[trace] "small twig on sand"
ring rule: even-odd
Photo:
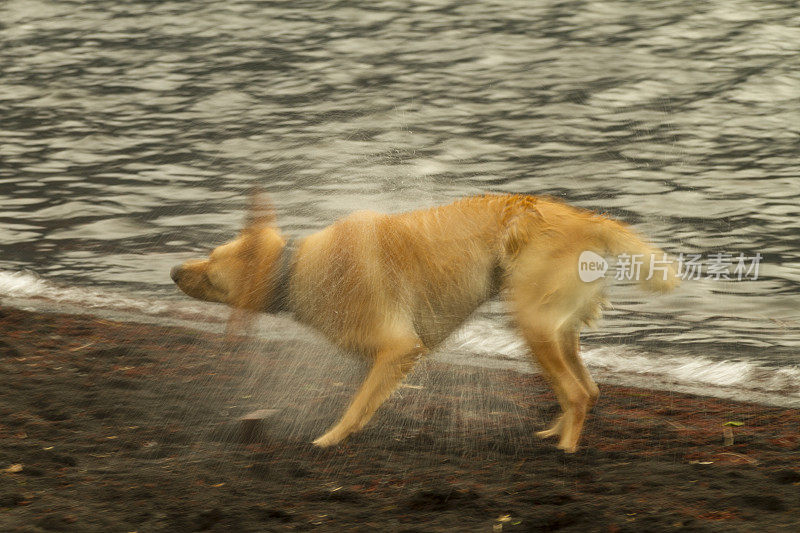
[[[69,349],[70,352],[73,352],[86,348],[95,344],[94,342],[89,342],[85,344],[74,348]]]
[[[757,464],[760,462],[759,461],[753,458],[746,456],[745,455],[733,452],[720,452],[719,456],[720,455],[729,455],[737,457],[742,459],[746,461],[751,464]]]

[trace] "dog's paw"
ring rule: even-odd
[[[326,433],[326,434],[318,438],[312,442],[313,445],[322,448],[326,448],[338,444],[342,439],[330,434],[331,433]]]
[[[555,420],[552,426],[548,429],[536,432],[535,435],[542,439],[548,438],[560,435],[562,431],[564,422],[564,417],[561,413]]]
[[[564,453],[570,454],[574,453],[578,450],[578,446],[577,443],[562,443],[560,442],[556,447],[564,451]]]
[[[544,439],[552,437],[559,436],[560,434],[560,430],[556,429],[551,428],[551,429],[539,431],[534,434],[540,439]]]

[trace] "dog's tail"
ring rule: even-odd
[[[606,255],[616,256],[618,272],[622,273],[624,278],[636,280],[645,288],[657,292],[669,292],[679,284],[679,276],[673,259],[660,249],[650,244],[641,236],[622,223],[605,217],[600,217],[595,225],[595,241]]]
[[[668,292],[679,284],[676,262],[657,247],[647,242],[645,238],[623,223],[591,211],[570,206],[558,200],[546,197],[515,196],[506,200],[506,215],[505,230],[502,241],[503,257],[509,269],[517,256],[524,249],[530,249],[539,254],[551,253],[551,257],[567,258],[567,262],[562,265],[564,272],[571,271],[574,265],[581,271],[584,253],[590,254],[587,262],[587,269],[592,269],[585,278],[579,275],[582,281],[593,281],[604,275],[604,270],[598,278],[595,262],[609,256],[617,257],[617,274],[624,274],[619,278],[639,281],[644,288],[657,292]]]

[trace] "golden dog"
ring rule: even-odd
[[[602,279],[584,283],[579,276],[579,256],[586,250],[602,255],[639,254],[646,259],[664,255],[623,224],[598,214],[570,206],[552,198],[517,195],[486,195],[463,199],[442,207],[391,215],[359,211],[290,246],[277,228],[271,207],[255,213],[238,238],[213,250],[208,259],[188,262],[172,269],[172,278],[187,295],[203,300],[224,303],[234,308],[234,321],[251,312],[290,311],[298,320],[317,329],[337,345],[371,360],[371,369],[340,421],[313,443],[319,446],[335,445],[366,424],[421,356],[441,343],[483,303],[493,295],[503,292],[517,325],[556,394],[562,410],[552,427],[537,434],[542,437],[559,436],[558,447],[570,453],[576,450],[586,415],[600,393],[579,356],[579,330],[599,317],[604,300]],[[678,283],[671,262],[656,275],[652,261],[643,261],[640,281],[653,290],[668,291]]]

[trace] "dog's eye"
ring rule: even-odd
[[[214,283],[214,281],[211,276],[208,272],[204,273],[205,282],[213,288],[218,290],[218,286]]]

